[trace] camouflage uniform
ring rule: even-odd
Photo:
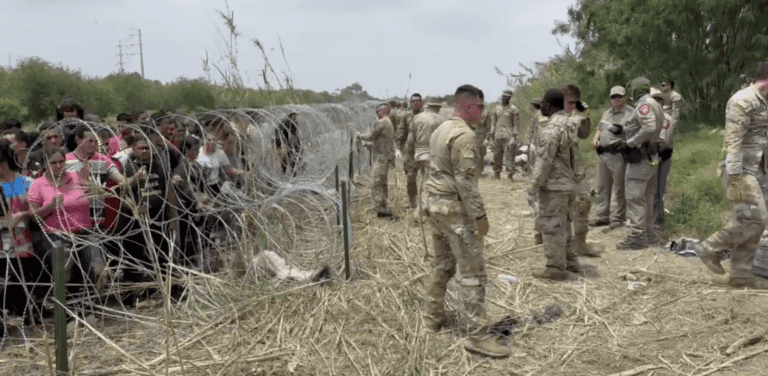
[[[430,179],[425,183],[426,201],[425,213],[431,228],[434,248],[434,274],[427,289],[425,322],[429,325],[445,320],[444,299],[448,282],[454,275],[458,266],[462,278],[458,281],[462,291],[460,295],[471,321],[469,331],[476,334],[487,328],[488,323],[484,306],[487,277],[484,260],[482,238],[476,235],[477,227],[477,218],[482,218],[486,213],[477,185],[478,180],[475,168],[476,147],[474,130],[462,119],[453,117],[439,126],[432,135],[430,142]]]
[[[393,107],[388,115],[393,126],[394,144],[396,149],[403,151],[404,141],[399,143],[399,138],[401,134],[402,130],[401,129],[404,116],[406,113],[402,110],[398,108]],[[407,130],[405,135],[407,138]]]
[[[492,117],[488,110],[484,111],[480,121],[475,130],[475,137],[478,154],[476,170],[478,174],[478,177],[482,177],[482,174],[485,168],[485,162],[484,158],[487,153],[487,148],[485,142],[488,136],[489,131],[491,127]]]
[[[514,161],[515,155],[515,145],[518,132],[519,122],[519,113],[518,108],[511,104],[505,105],[499,104],[491,114],[491,127],[489,136],[493,143],[494,159],[493,171],[495,175],[500,174],[505,165],[508,173],[507,177],[512,179],[515,171]]]
[[[639,249],[647,247],[650,226],[653,219],[653,201],[655,190],[656,164],[658,157],[654,150],[658,145],[658,137],[663,126],[664,118],[661,106],[649,94],[645,94],[635,104],[637,121],[628,123],[628,127],[624,129],[627,139],[626,144],[628,148],[640,148],[640,161],[636,163],[627,163],[625,179],[626,216],[628,221],[629,235],[617,245],[618,248],[627,249]]]
[[[543,115],[539,109],[531,120],[531,127],[528,132],[530,149],[532,157],[529,161],[533,167],[535,164],[539,137],[541,130],[547,127],[549,118]],[[538,211],[538,207],[536,206],[533,213],[534,221],[534,236],[536,244],[542,244],[543,240],[541,230],[538,226],[538,220],[539,216]],[[534,131],[530,131],[532,127]]]
[[[532,191],[538,198],[538,215],[536,226],[542,233],[544,247],[546,258],[546,270],[558,273],[563,273],[570,267],[578,269],[577,257],[573,251],[571,244],[572,240],[570,228],[569,209],[573,202],[573,194],[578,185],[575,171],[579,169],[577,156],[578,152],[577,140],[573,138],[570,126],[572,119],[565,111],[561,110],[550,117],[547,126],[540,129],[537,147],[537,157],[531,177]]]
[[[596,223],[607,222],[615,226],[623,224],[626,213],[625,190],[624,191],[626,164],[623,157],[615,147],[615,143],[622,140],[626,141],[626,134],[623,130],[629,127],[638,127],[629,123],[638,121],[635,109],[626,104],[621,111],[615,111],[613,107],[606,110],[598,126],[599,135],[598,152],[599,165],[598,174],[598,186],[594,209]],[[621,126],[617,134],[610,130],[614,124]]]
[[[386,116],[377,121],[372,128],[367,134],[358,136],[361,140],[373,142],[372,157],[373,161],[372,172],[373,178],[372,193],[375,209],[379,212],[383,212],[387,211],[388,187],[388,173],[389,167],[394,159],[393,136],[393,127],[390,118]]]
[[[586,175],[583,166],[580,162],[580,155],[578,147],[578,140],[588,138],[591,130],[591,122],[588,110],[588,106],[582,102],[585,108],[584,111],[574,110],[570,115],[570,121],[565,124],[570,134],[570,138],[576,145],[577,152],[572,157],[577,161],[576,166],[578,167],[574,170],[577,184],[574,190],[574,195],[570,211],[570,217],[572,224],[574,252],[580,255],[588,255],[597,256],[594,252],[586,243],[586,239],[588,231],[588,219],[591,208],[591,200],[589,189],[583,179]]]
[[[402,151],[404,159],[403,166],[406,177],[406,186],[410,207],[414,209],[417,205],[417,196],[418,188],[416,183],[418,171],[414,157],[414,149],[409,150],[406,144],[411,132],[413,122],[416,115],[422,112],[422,109],[418,112],[409,112],[403,115],[398,132],[395,137],[396,147]]]
[[[660,135],[659,165],[656,180],[657,183],[654,203],[655,223],[659,224],[663,224],[665,215],[664,211],[666,187],[672,163],[671,159],[673,150],[674,133],[678,122],[682,98],[680,94],[674,91],[672,91],[663,96],[664,100],[662,106],[665,117],[665,123]]]
[[[405,149],[405,154],[411,156],[414,160],[414,171],[421,175],[421,179],[425,181],[429,178],[430,137],[436,128],[441,124],[443,119],[438,113],[440,105],[426,104],[426,109],[413,117],[413,120],[409,126],[409,132]]]
[[[713,250],[731,249],[731,267],[729,284],[736,285],[747,283],[753,278],[751,272],[754,255],[768,219],[765,199],[768,195],[768,183],[766,176],[768,167],[766,163],[768,142],[768,101],[758,90],[755,83],[732,96],[726,105],[726,117],[724,147],[726,154],[724,171],[722,172],[723,182],[732,209],[728,223],[720,230],[705,240],[704,245]]]

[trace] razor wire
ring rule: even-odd
[[[194,276],[229,274],[229,279],[269,278],[251,262],[260,251],[269,250],[282,257],[289,266],[313,271],[326,266],[338,274],[343,266],[343,240],[341,236],[341,197],[337,177],[342,179],[358,173],[370,165],[370,153],[353,141],[357,132],[364,132],[374,121],[375,102],[279,106],[263,108],[208,111],[188,116],[172,114],[168,116],[189,135],[196,135],[204,149],[207,132],[224,129],[232,131],[237,138],[233,148],[236,160],[229,163],[241,168],[244,173],[232,178],[220,172],[220,188],[205,206],[186,207],[166,193],[162,201],[163,208],[177,214],[166,217],[150,218],[147,197],[137,197],[128,189],[121,193],[105,189],[102,182],[91,179],[87,184],[91,197],[110,198],[118,202],[118,223],[129,223],[121,228],[94,227],[87,235],[57,236],[41,233],[49,243],[66,249],[68,273],[83,275],[82,280],[67,281],[69,307],[80,314],[97,308],[102,314],[119,315],[107,303],[108,297],[132,298],[137,290],[161,287],[173,280],[180,284]],[[3,316],[3,335],[0,346],[6,342],[9,322],[15,319],[27,320],[32,310],[39,316],[43,305],[51,305],[53,277],[49,259],[51,253],[38,250],[32,254],[33,260],[44,266],[36,276],[27,272],[12,252],[3,252],[3,295],[0,299]],[[301,146],[294,173],[284,173],[273,145],[277,127],[292,112],[298,113],[297,125]],[[152,139],[145,124],[113,124],[88,122],[78,119],[65,119],[53,125],[62,128],[65,138],[78,126],[85,126],[96,135],[99,129],[107,128],[114,137],[119,127],[129,128],[139,139]],[[175,147],[150,143],[151,151],[150,165],[158,164],[168,192],[178,195],[179,187],[173,182],[176,172],[167,168]],[[88,252],[101,252],[107,266],[99,279],[88,278],[92,259]],[[41,136],[28,150],[34,150],[44,141]],[[186,239],[180,239],[180,229],[186,225]],[[23,324],[18,326],[26,343]],[[350,227],[350,245],[354,238]],[[154,120],[159,125],[164,117]]]

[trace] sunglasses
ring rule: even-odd
[[[619,95],[614,95],[610,96],[611,101],[612,100],[615,100],[623,98],[623,96]]]

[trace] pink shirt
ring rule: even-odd
[[[122,137],[118,134],[117,136],[113,137],[111,137],[108,141],[108,156],[111,157],[115,154],[121,151],[121,145]]]
[[[28,201],[35,206],[39,208],[51,203],[58,192],[63,194],[64,204],[48,213],[43,217],[45,232],[63,232],[74,233],[84,229],[92,227],[89,210],[89,202],[86,190],[79,185],[79,178],[76,172],[63,172],[70,177],[65,184],[59,187],[55,187],[45,176],[35,179],[30,188],[28,194]]]

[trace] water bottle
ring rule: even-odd
[[[520,281],[519,280],[518,278],[512,275],[506,274],[499,274],[498,277],[498,281],[503,284],[509,284],[511,285],[516,283]]]

